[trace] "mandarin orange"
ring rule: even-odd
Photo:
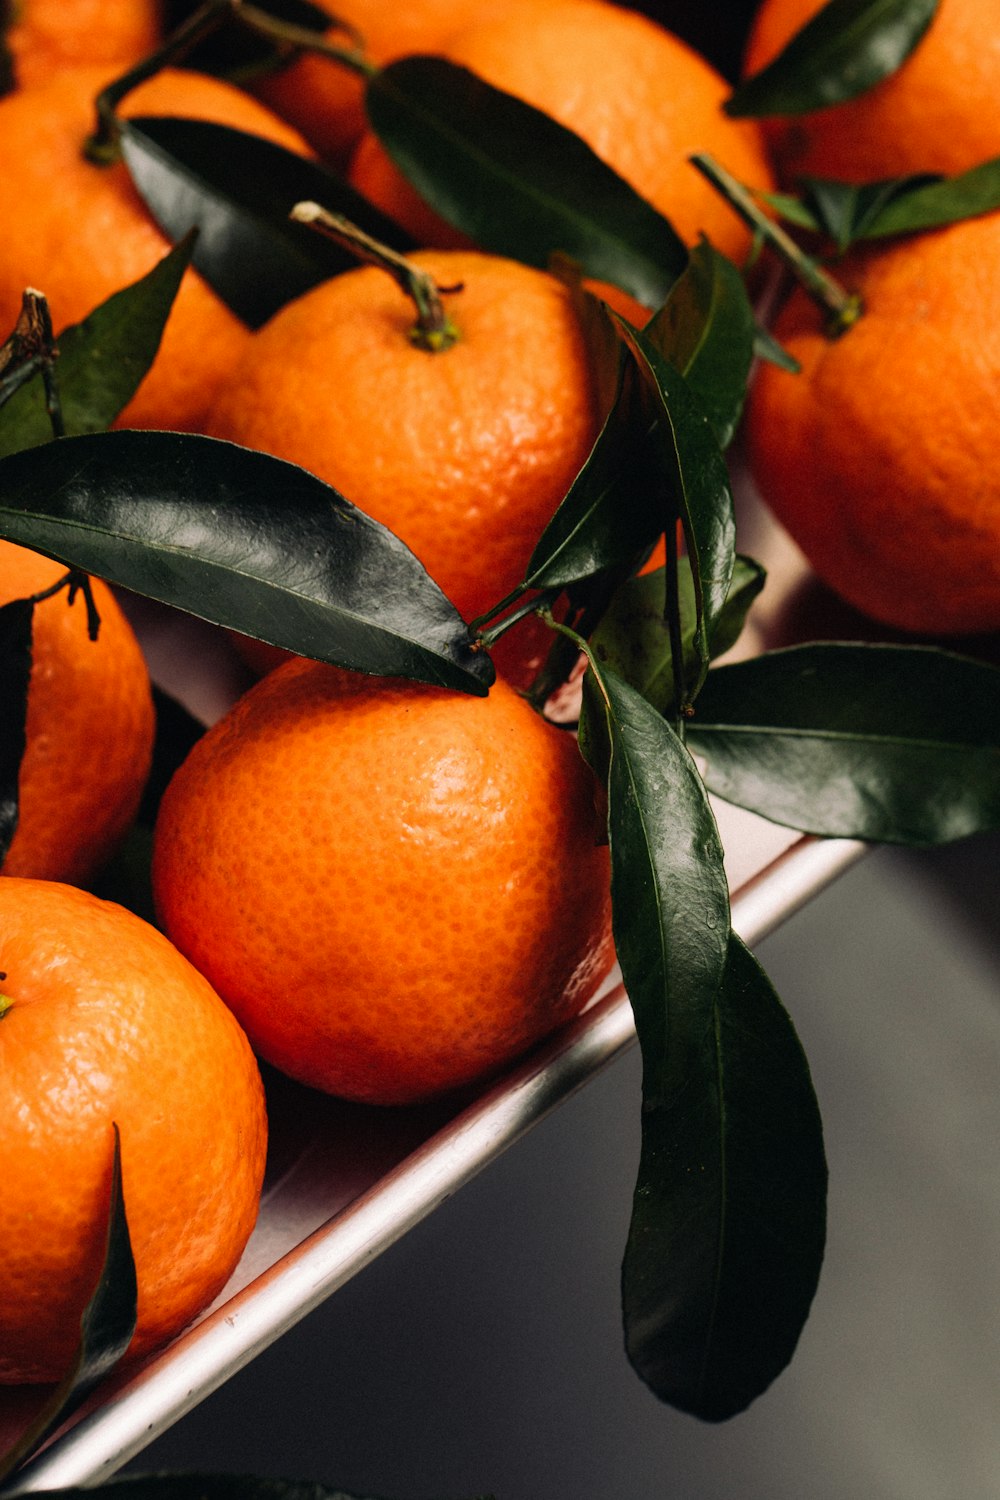
[[[71,607],[63,591],[35,605],[33,620],[33,657],[29,689],[25,749],[19,774],[19,820],[3,869],[4,874],[80,882],[89,879],[112,853],[135,816],[150,767],[154,730],[154,715],[148,670],[137,640],[112,592],[98,579],[91,584],[102,624],[96,642],[89,639],[84,602],[78,597]],[[0,604],[45,591],[67,573],[63,565],[6,541],[0,541]]]
[[[11,6],[13,18],[3,38],[12,57],[15,84],[20,87],[33,87],[49,80],[56,72],[89,65],[120,71],[152,52],[159,41],[161,16],[158,0],[74,0],[69,6],[65,0],[19,0]]]
[[[0,239],[0,327],[13,327],[25,286],[36,286],[47,295],[56,330],[81,319],[113,292],[138,279],[161,259],[169,245],[140,200],[124,165],[98,166],[83,158],[83,146],[94,125],[93,99],[109,79],[106,68],[59,73],[44,85],[16,92],[0,101],[0,138],[4,171],[0,175],[0,216],[9,229]],[[119,425],[187,430],[198,426],[223,376],[245,347],[250,333],[193,269],[185,274],[153,368],[120,418]],[[247,94],[215,78],[177,70],[166,70],[130,92],[122,112],[193,116],[263,135],[291,149],[307,150],[295,132]]]
[[[1000,154],[1000,118],[995,105],[1000,82],[1000,37],[995,0],[941,0],[929,29],[899,70],[853,100],[798,117],[769,120],[766,127],[769,144],[782,177],[790,182],[802,174],[859,182],[926,172],[957,174]],[[745,56],[744,72],[755,73],[772,60],[798,30],[821,9],[826,0],[764,0],[754,21]]]
[[[0,1286],[0,1382],[52,1382],[66,1374],[80,1336],[79,1318],[96,1284],[104,1252],[113,1156],[113,1123],[120,1131],[123,1191],[138,1281],[137,1329],[129,1353],[139,1356],[176,1334],[219,1294],[241,1255],[256,1218],[265,1159],[266,1115],[259,1070],[240,1026],[204,980],[159,932],[125,909],[72,887],[0,876],[0,1073],[4,1084],[5,1160],[0,1212],[5,1271]]]
[[[838,275],[863,296],[865,312],[838,340],[827,337],[819,310],[799,291],[776,319],[774,334],[802,366],[799,375],[762,363],[749,393],[747,431],[751,470],[762,495],[800,546],[820,577],[854,607],[886,625],[930,635],[984,632],[1000,628],[1000,485],[994,453],[1000,398],[1000,332],[984,312],[1000,299],[1000,212],[857,252],[840,264]]]
[[[292,659],[255,685],[194,748],[164,795],[154,839],[153,885],[164,928],[233,1008],[261,1056],[307,1084],[356,1100],[387,1105],[415,1101],[490,1075],[577,1012],[593,992],[611,963],[608,855],[599,836],[593,780],[571,736],[547,723],[502,681],[483,699],[398,680],[370,678],[309,661]]]

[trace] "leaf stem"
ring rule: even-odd
[[[479,637],[485,647],[490,648],[512,627],[531,614],[543,615],[543,611],[549,609],[562,590],[558,588],[554,588],[522,600],[519,606],[497,621],[491,629],[481,629],[475,621],[470,628],[479,630]],[[495,618],[498,611],[494,611],[489,618]]]
[[[249,29],[266,38],[297,52],[305,50],[315,52],[347,67],[365,79],[373,77],[380,69],[366,57],[362,33],[356,28],[340,18],[330,17],[330,25],[343,32],[350,38],[351,46],[346,48],[329,42],[318,33],[273,16],[253,5],[234,0],[236,18]]]
[[[819,262],[807,255],[785,230],[763,211],[751,192],[710,155],[698,153],[690,158],[691,162],[723,197],[738,215],[775,251],[825,315],[827,336],[833,340],[848,331],[863,313],[863,303],[859,294],[848,291],[822,268]]]
[[[331,212],[311,200],[295,203],[290,214],[291,219],[315,229],[350,250],[359,260],[376,265],[390,274],[416,307],[417,320],[410,332],[411,341],[426,352],[439,353],[448,350],[459,339],[459,330],[446,313],[441,299],[443,295],[461,291],[461,284],[440,288],[430,274],[367,234],[346,217]]]
[[[59,437],[65,434],[56,368],[58,354],[47,300],[43,293],[29,287],[23,292],[21,308],[14,328],[0,349],[0,407],[40,370],[45,390],[46,406],[54,436]]]

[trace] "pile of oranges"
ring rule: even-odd
[[[91,584],[100,627],[92,642],[78,585],[55,564],[0,542],[0,601],[35,598],[19,816],[0,879],[0,1074],[19,1125],[0,1209],[8,1272],[0,1298],[0,1381],[53,1381],[64,1372],[98,1270],[116,1124],[140,1291],[135,1354],[176,1335],[224,1286],[253,1227],[262,1181],[267,1118],[255,1054],[307,1084],[372,1104],[410,1103],[488,1078],[587,1005],[612,963],[608,858],[596,785],[568,733],[551,725],[523,696],[551,632],[531,620],[497,645],[498,683],[483,700],[244,648],[267,673],[197,745],[165,793],[154,836],[153,879],[161,932],[84,891],[131,825],[148,775],[154,730],[148,671],[112,591]],[[191,116],[231,125],[332,164],[426,247],[411,258],[440,293],[449,335],[440,348],[423,346],[408,299],[381,267],[359,267],[319,286],[251,333],[193,269],[186,274],[154,365],[118,425],[199,432],[263,450],[310,469],[399,535],[470,621],[518,586],[539,535],[589,455],[605,415],[578,292],[563,278],[478,250],[415,195],[366,125],[358,73],[320,55],[301,55],[245,88],[170,66],[126,95],[127,113]],[[805,297],[792,297],[774,328],[801,373],[763,362],[750,393],[745,437],[757,486],[830,586],[875,619],[926,635],[1000,629],[1000,486],[991,452],[1000,385],[1000,336],[982,313],[1000,293],[1000,213],[852,256],[838,272],[865,303],[857,326],[833,341]],[[437,52],[568,126],[694,244],[702,234],[742,265],[751,235],[687,159],[706,152],[762,195],[800,172],[859,177],[962,169],[1000,152],[993,102],[998,70],[945,96],[954,65],[995,0],[946,0],[914,58],[869,97],[792,123],[734,121],[722,109],[731,87],[706,60],[648,16],[602,0],[518,0],[504,7],[433,0],[398,8],[375,0],[326,0],[333,42],[379,66],[410,52]],[[123,167],[86,156],[96,93],[156,45],[162,21],[152,0],[74,6],[25,0],[7,39],[15,87],[0,102],[0,325],[13,326],[25,286],[41,286],[60,329],[151,268],[167,248]],[[763,0],[746,61],[755,70],[817,9],[821,0]],[[652,312],[609,287],[608,299],[638,325]]]

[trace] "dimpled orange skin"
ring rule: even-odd
[[[593,779],[572,738],[541,719],[514,690],[499,682],[485,700],[392,679],[370,678],[295,659],[266,676],[200,741],[168,787],[156,829],[153,870],[157,904],[165,928],[231,1005],[261,1056],[306,1084],[355,1100],[385,1105],[413,1102],[489,1075],[580,1010],[611,963],[608,857],[598,838]]]
[[[748,397],[747,425],[751,470],[762,495],[798,543],[821,578],[854,606],[880,622],[923,634],[983,632],[1000,628],[1000,479],[995,454],[1000,395],[1000,334],[989,312],[1000,300],[1000,213],[868,251],[839,265],[838,277],[862,293],[867,309],[855,326],[835,342],[824,337],[819,313],[802,293],[794,296],[778,318],[773,332],[803,368],[797,376],[762,363]]]
[[[149,677],[141,649],[113,594],[99,579],[91,582],[102,625],[96,643],[89,640],[84,600],[79,595],[71,607],[65,591],[37,604],[32,618],[33,661],[29,688],[25,751],[19,775],[19,822],[3,867],[3,874],[81,882],[93,875],[112,852],[134,818],[149,771],[155,725]],[[0,605],[42,591],[66,574],[65,565],[0,540]]]
[[[925,36],[897,72],[850,102],[800,117],[769,120],[766,125],[767,139],[783,180],[790,182],[802,174],[859,182],[925,172],[956,174],[1000,154],[1000,113],[995,106],[1000,84],[1000,32],[996,0],[942,0]],[[825,0],[765,0],[755,19],[744,62],[744,73],[759,72],[822,6]]]
[[[455,34],[443,50],[448,58],[547,113],[576,134],[671,221],[687,244],[705,233],[722,252],[738,260],[750,247],[749,231],[687,160],[695,152],[714,153],[739,179],[765,190],[773,184],[761,133],[755,123],[727,119],[720,108],[731,89],[719,73],[685,42],[643,15],[595,0],[550,0],[527,25],[502,13]],[[370,132],[362,138],[351,167],[351,181],[384,210],[409,227],[414,196]],[[427,220],[416,227],[427,233]]]
[[[14,19],[4,38],[13,59],[15,81],[18,87],[32,87],[46,82],[57,71],[91,65],[123,70],[155,49],[160,35],[160,6],[153,0],[36,0],[13,0]]]
[[[280,310],[260,332],[223,391],[206,426],[207,433],[296,462],[325,480],[403,539],[468,620],[503,598],[521,581],[535,542],[588,455],[599,428],[597,397],[585,341],[569,290],[552,276],[514,262],[473,252],[426,252],[411,257],[443,287],[464,287],[443,301],[461,336],[451,348],[434,354],[414,346],[409,335],[415,320],[414,306],[384,270],[362,267],[323,284]]]
[[[47,84],[17,91],[0,101],[0,137],[3,165],[0,175],[0,219],[8,228],[0,238],[0,330],[13,328],[25,286],[34,286],[46,294],[56,332],[88,315],[98,303],[151,270],[169,249],[169,243],[150,217],[122,164],[102,168],[83,159],[82,147],[94,124],[93,99],[110,76],[105,68],[85,68],[55,75]],[[246,346],[250,331],[215,295],[195,270],[187,271],[173,307],[154,366],[117,422],[121,426],[197,430],[219,383]],[[291,149],[307,149],[295,132],[253,99],[218,79],[167,69],[129,94],[123,113],[193,116],[261,134]]]
[[[138,1278],[138,1321],[130,1355],[146,1353],[177,1333],[214,1298],[230,1277],[254,1225],[264,1168],[266,1116],[259,1070],[240,1027],[206,982],[160,933],[123,908],[62,884],[2,877],[0,888],[0,990],[9,1006],[0,1018],[0,1070],[4,1092],[4,1187],[0,1199],[0,1235],[4,1248],[4,1274],[0,1281],[0,1382],[54,1382],[67,1372],[79,1338],[79,1318],[97,1282],[104,1252],[113,1156],[112,1121],[119,1125],[125,1205]]]

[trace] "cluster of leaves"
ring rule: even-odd
[[[397,674],[483,696],[494,678],[487,646],[537,589],[544,609],[563,596],[566,608],[538,696],[586,653],[580,748],[606,787],[616,943],[643,1058],[642,1149],[622,1282],[627,1345],[634,1366],[659,1397],[708,1420],[723,1420],[751,1403],[790,1359],[821,1273],[826,1176],[820,1116],[802,1047],[766,976],[732,929],[727,882],[709,792],[811,834],[928,844],[1000,825],[1000,674],[985,664],[924,646],[803,645],[728,667],[712,664],[735,640],[765,577],[753,559],[740,558],[725,451],[738,422],[759,331],[740,274],[706,242],[689,253],[668,223],[567,130],[442,59],[406,58],[369,76],[366,109],[383,142],[432,205],[485,248],[543,266],[568,256],[578,275],[606,279],[660,310],[641,333],[580,292],[607,413],[592,453],[534,549],[520,590],[470,628],[405,546],[328,486],[294,466],[198,435],[105,431],[152,358],[180,270],[188,257],[249,325],[345,265],[343,253],[287,218],[296,199],[317,199],[402,249],[406,241],[324,168],[217,125],[145,118],[119,124],[122,154],[152,213],[179,246],[151,275],[60,337],[59,385],[65,436],[51,443],[40,374],[0,408],[0,534],[124,586],[274,644],[365,672]],[[933,6],[830,0],[873,28],[879,11],[909,16],[911,46]],[[660,536],[667,538],[667,567],[639,578],[639,567]],[[0,797],[16,801],[15,744]],[[22,631],[31,627],[9,613],[4,638]],[[7,690],[23,697],[23,669]]]

